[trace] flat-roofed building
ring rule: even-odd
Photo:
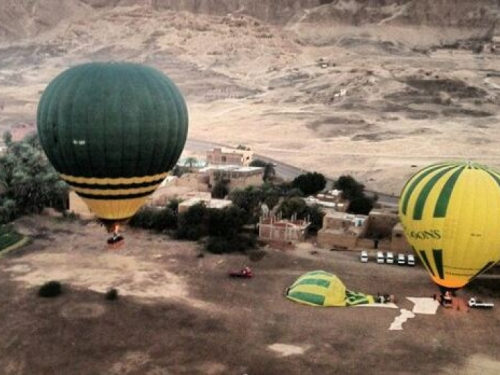
[[[222,209],[231,205],[232,201],[228,200],[218,199],[213,199],[209,198],[209,199],[197,197],[194,197],[180,203],[178,209],[179,214],[187,211],[191,207],[197,204],[202,203],[208,208]]]
[[[263,178],[264,168],[260,167],[253,167],[233,165],[218,165],[206,167],[200,170],[200,173],[208,176],[208,184],[211,189],[218,181],[226,181],[230,191],[236,188],[244,188],[248,186],[260,186],[263,182]]]
[[[259,238],[265,240],[281,242],[292,242],[303,241],[305,237],[307,229],[311,223],[307,220],[287,219],[280,219],[273,215],[265,214],[260,217],[259,224]]]
[[[253,158],[253,151],[246,149],[240,149],[224,148],[215,148],[211,151],[207,151],[206,157],[209,164],[218,165],[249,165]]]

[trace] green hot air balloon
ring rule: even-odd
[[[39,102],[37,117],[38,132],[42,146],[49,160],[61,176],[86,203],[99,219],[110,229],[132,217],[165,178],[168,172],[176,163],[185,145],[188,128],[188,116],[186,104],[180,92],[171,80],[158,70],[143,65],[127,63],[89,63],[70,68],[59,75],[48,85]]]

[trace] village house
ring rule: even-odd
[[[366,215],[356,215],[333,211],[326,214],[323,219],[323,227],[318,232],[317,237],[318,247],[337,249],[348,250],[356,249],[357,245],[358,239],[363,236],[366,230],[365,224],[367,217]]]
[[[231,205],[233,201],[220,199],[204,198],[194,197],[180,203],[178,207],[178,213],[180,214],[187,211],[191,207],[197,204],[202,203],[208,208],[222,209]]]
[[[333,210],[341,212],[345,212],[349,205],[349,201],[342,198],[342,191],[334,189],[325,193],[319,194],[305,198],[306,204],[310,206],[317,205],[321,207],[321,208]]]
[[[229,190],[233,190],[237,188],[244,188],[248,186],[260,186],[263,182],[264,169],[261,167],[253,167],[233,165],[220,165],[216,166],[211,166],[201,169],[199,173],[208,177],[208,186],[210,189],[219,181],[226,181]]]
[[[249,165],[253,158],[253,151],[246,149],[219,148],[218,148],[214,148],[213,150],[207,151],[206,158],[208,163],[214,165]]]
[[[371,249],[390,251],[397,253],[405,253],[411,250],[411,249],[404,235],[403,230],[396,212],[389,210],[376,209],[371,211],[369,215],[355,215],[338,212],[330,212],[326,214],[323,220],[323,227],[318,233],[318,245],[324,248],[348,250]]]
[[[289,219],[282,219],[272,214],[266,213],[260,217],[258,226],[259,228],[259,238],[263,240],[270,241],[290,243],[301,241],[303,241],[305,237],[307,229],[311,223],[307,220],[298,220],[295,218]]]

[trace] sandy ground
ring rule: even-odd
[[[222,17],[194,15],[186,13],[154,12],[138,7],[107,9],[79,18],[66,20],[53,29],[32,39],[0,45],[0,128],[4,129],[22,122],[35,122],[38,99],[49,81],[69,66],[88,61],[127,60],[153,65],[171,76],[186,96],[191,118],[189,137],[231,145],[246,144],[260,153],[308,170],[316,170],[333,177],[349,173],[364,182],[371,189],[397,195],[405,181],[418,167],[446,159],[470,159],[500,168],[498,116],[500,81],[498,67],[500,55],[489,53],[477,54],[463,50],[414,50],[410,33],[405,40],[408,44],[391,41],[391,34],[405,31],[380,28],[356,31],[356,36],[343,30],[329,29],[328,45],[316,45],[319,30],[292,25],[280,29],[249,17],[231,16]],[[433,38],[431,30],[427,30],[425,39]]]
[[[0,373],[7,375],[60,374],[144,374],[148,375],[179,374],[332,374],[336,373],[373,374],[497,374],[500,370],[498,355],[500,316],[497,309],[461,311],[440,308],[435,315],[417,314],[402,324],[402,330],[389,330],[394,321],[406,311],[411,311],[415,305],[406,297],[419,298],[432,296],[436,291],[423,269],[376,264],[373,260],[367,264],[359,262],[357,253],[317,250],[318,254],[311,254],[311,245],[284,252],[267,249],[265,258],[253,263],[244,255],[196,257],[199,251],[196,243],[172,241],[165,236],[130,229],[125,233],[127,245],[119,250],[108,250],[104,245],[106,236],[103,229],[91,223],[67,222],[45,217],[24,218],[17,223],[19,229],[34,236],[33,244],[7,255],[0,260]],[[314,308],[294,303],[284,298],[283,292],[301,273],[321,268],[338,275],[349,288],[367,293],[387,292],[395,294],[398,308]],[[65,293],[56,299],[41,299],[35,295],[39,284],[56,278],[63,283]],[[464,299],[482,290],[482,296],[500,305],[498,294],[479,281],[459,293]],[[249,280],[227,278],[227,272],[249,263],[256,276]],[[121,297],[115,302],[106,301],[103,292],[112,287],[118,289]]]

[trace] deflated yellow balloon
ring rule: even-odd
[[[447,289],[457,289],[463,287],[474,278],[491,267],[500,260],[500,174],[486,166],[466,162],[462,163],[446,163],[431,165],[418,172],[408,181],[403,189],[399,203],[399,215],[408,241],[428,271],[433,281],[440,286]]]

